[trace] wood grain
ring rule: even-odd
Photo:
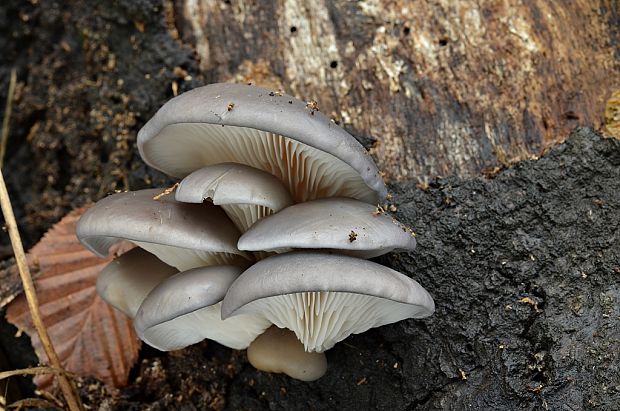
[[[611,1],[592,2],[587,0],[551,2],[545,0],[415,1],[339,1],[312,0],[244,1],[184,0],[176,9],[174,32],[194,47],[207,82],[222,81],[248,81],[285,90],[303,99],[318,101],[322,110],[364,141],[374,142],[372,152],[388,177],[396,180],[417,179],[426,180],[429,176],[454,174],[463,175],[475,174],[486,167],[539,152],[549,144],[563,140],[571,129],[579,125],[602,126],[606,99],[619,84],[618,3]]]

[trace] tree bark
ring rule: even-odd
[[[288,0],[251,2],[204,0],[185,0],[177,8],[177,27],[181,37],[196,50],[200,69],[208,81],[248,81],[288,91],[299,97],[319,101],[321,109],[356,135],[373,140],[372,150],[380,166],[390,178],[402,180],[441,175],[475,175],[483,168],[536,154],[549,144],[564,139],[576,125],[602,126],[605,100],[620,83],[618,56],[618,3],[583,0],[561,2],[512,0],[454,1],[362,1]]]

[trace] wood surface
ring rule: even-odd
[[[427,180],[430,175],[472,175],[488,167],[536,155],[550,143],[563,140],[572,128],[581,125],[602,126],[606,99],[620,83],[618,9],[617,1],[482,0],[478,1],[354,1],[300,0],[252,1],[186,0],[169,9],[172,33],[196,50],[200,68],[207,81],[246,81],[283,89],[299,97],[319,102],[320,109],[357,136],[374,142],[372,150],[380,166],[389,178]]]

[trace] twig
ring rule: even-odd
[[[16,220],[13,211],[3,175],[0,169],[0,205],[5,219],[5,223],[7,228],[26,297],[33,324],[38,334],[52,367],[62,369],[59,359],[50,339],[41,317],[36,293],[17,226]],[[82,405],[76,389],[73,383],[63,373],[58,376],[59,385],[64,396],[70,411],[82,411]]]
[[[34,367],[30,368],[13,370],[0,372],[0,380],[19,375],[35,375],[50,374],[63,375],[68,376],[74,378],[75,374],[69,372],[63,369],[56,368],[43,366],[38,367]]]
[[[9,129],[9,124],[12,108],[13,98],[15,89],[16,81],[16,71],[14,67],[11,71],[6,103],[2,126],[2,132],[0,142],[0,170],[3,166],[6,149],[8,139]]]
[[[172,186],[168,188],[167,188],[162,192],[153,197],[153,200],[157,201],[161,199],[163,197],[171,194],[179,185],[178,181],[177,183],[176,183]]]
[[[39,409],[53,409],[58,407],[59,405],[48,400],[39,398],[27,398],[20,400],[16,401],[8,405],[6,408],[9,409],[15,408],[19,410],[26,409],[25,407],[29,407],[28,409],[34,408]]]
[[[58,408],[63,409],[64,407],[64,403],[58,398],[48,391],[43,391],[36,389],[34,393],[38,396],[39,396],[48,401],[57,405]]]

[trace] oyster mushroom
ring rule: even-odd
[[[205,200],[211,200],[214,205],[221,206],[240,231],[244,232],[258,220],[279,211],[293,203],[290,195],[279,180],[272,175],[264,171],[240,164],[232,163],[223,163],[205,167],[193,172],[182,180],[177,189],[175,195],[176,201],[191,203],[201,203]]]
[[[323,352],[351,334],[361,333],[369,329],[409,318],[421,318],[429,316],[434,312],[434,302],[428,292],[414,280],[387,267],[368,261],[346,256],[315,253],[291,252],[270,257],[255,264],[245,271],[231,286],[222,303],[222,318],[227,319],[239,315],[261,315],[278,327],[291,329],[303,344],[306,351]]]
[[[139,308],[134,321],[134,326],[139,337],[148,344],[163,351],[179,349],[198,342],[206,338],[214,340],[226,346],[237,349],[244,349],[260,334],[272,324],[263,317],[243,314],[231,319],[222,320],[220,309],[222,300],[229,287],[243,270],[237,266],[211,266],[192,269],[175,275],[164,281],[151,291]]]
[[[164,262],[182,271],[196,267],[219,264],[247,265],[252,257],[238,250],[236,245],[239,235],[239,231],[220,208],[209,204],[190,204],[177,202],[169,195],[157,200],[152,199],[160,193],[160,188],[113,194],[99,201],[83,215],[77,225],[76,234],[81,243],[98,256],[107,256],[110,246],[123,240],[128,240],[155,255]]]
[[[162,281],[176,273],[176,269],[167,265],[152,254],[140,248],[133,248],[106,265],[97,278],[96,289],[98,294],[108,303],[121,311],[131,318],[134,318],[140,305],[149,292]]]
[[[263,371],[278,373],[284,373],[293,378],[305,381],[313,381],[318,379],[324,375],[327,369],[327,361],[324,353],[312,352],[305,351],[304,347],[296,337],[294,333],[289,330],[272,326],[254,340],[247,349],[248,361],[256,368]]]
[[[240,237],[238,244],[239,250],[252,251],[263,250],[277,252],[285,252],[291,249],[326,249],[345,254],[362,258],[372,258],[396,250],[404,250],[411,251],[415,249],[416,241],[411,231],[388,214],[376,214],[376,207],[357,200],[345,198],[328,198],[301,203],[288,207],[276,214],[259,221]]]
[[[181,177],[208,165],[225,162],[240,163],[266,171],[281,180],[297,203],[317,198],[339,196],[350,197],[374,204],[385,198],[387,192],[377,167],[364,148],[349,134],[318,111],[314,105],[307,105],[291,96],[248,85],[220,83],[201,87],[182,94],[168,101],[139,131],[137,144],[142,157],[147,164],[170,175]]]
[[[173,200],[170,195],[154,200],[160,189],[113,195],[99,202],[83,216],[76,231],[81,242],[98,256],[106,255],[114,244],[126,239],[143,248],[120,258],[106,268],[97,287],[107,300],[134,318],[134,326],[141,339],[160,350],[175,350],[208,338],[235,349],[248,348],[248,358],[258,369],[285,373],[301,380],[317,379],[326,371],[325,351],[349,335],[407,318],[423,318],[434,312],[433,299],[417,282],[391,269],[352,256],[369,258],[394,250],[414,250],[416,243],[409,231],[389,216],[376,214],[372,205],[386,198],[386,188],[372,159],[354,138],[319,112],[314,104],[307,105],[289,96],[256,87],[232,84],[213,84],[183,94],[166,103],[138,134],[138,148],[147,165],[183,179]],[[263,259],[242,273],[254,257],[245,251],[251,251],[259,258],[272,251],[285,253]],[[312,252],[285,252],[292,248],[321,249],[351,256]],[[173,269],[149,256],[146,251],[182,272],[171,276]],[[135,278],[129,273],[137,263]],[[239,240],[240,230],[248,232]],[[153,277],[141,275],[152,271]]]

